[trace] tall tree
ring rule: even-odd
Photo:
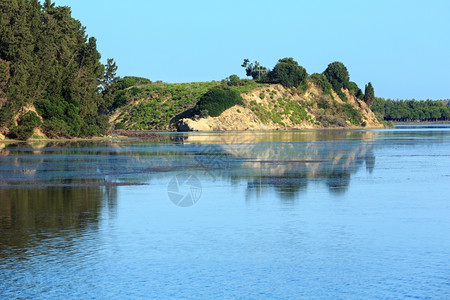
[[[366,104],[370,107],[374,101],[375,99],[374,89],[370,81],[366,86],[365,84],[365,93],[364,100]]]
[[[101,56],[97,49],[96,40],[92,37],[88,38],[82,24],[71,16],[70,7],[58,7],[50,0],[46,0],[42,6],[38,0],[0,0],[0,123],[0,127],[21,121],[20,111],[23,106],[35,105],[44,118],[43,130],[53,136],[96,135],[101,134],[105,127],[104,120],[98,115],[104,105],[104,101],[101,87],[105,82],[104,76],[107,75],[107,86],[113,81],[117,67],[113,61],[109,61],[109,70],[105,74],[105,67],[100,61]],[[65,115],[73,115],[68,120]]]

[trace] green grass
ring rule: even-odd
[[[221,82],[196,82],[192,83],[182,83],[178,84],[160,83],[154,83],[142,85],[138,88],[133,87],[126,91],[127,103],[133,103],[132,105],[125,106],[116,126],[122,129],[145,130],[162,130],[169,129],[169,123],[175,116],[195,106],[201,96],[205,94],[209,89],[219,86]],[[138,104],[133,104],[137,101],[142,101]]]

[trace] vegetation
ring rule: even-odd
[[[148,79],[140,77],[129,76],[125,76],[117,81],[117,89],[122,90],[132,87],[132,86],[147,85],[153,83]]]
[[[365,87],[365,93],[364,100],[369,107],[370,107],[375,99],[374,89],[370,81]]]
[[[349,88],[349,84],[350,80],[349,73],[347,69],[343,63],[339,62],[334,62],[329,64],[325,71],[323,73],[326,77],[332,86],[334,90],[343,101],[347,101],[347,98],[344,93],[342,93],[341,89]]]
[[[410,100],[395,100],[379,98],[376,98],[371,107],[372,111],[376,114],[379,119],[389,121],[403,122],[420,121],[450,121],[450,106],[445,104],[441,101],[434,101],[430,100],[422,101],[418,101],[414,99]]]
[[[204,95],[201,97],[194,110],[194,112],[200,115],[201,112],[205,113],[205,110],[209,116],[216,117],[220,115],[224,111],[233,106],[238,104],[243,105],[243,100],[239,93],[236,89],[232,89],[227,87],[218,87],[210,90]]]
[[[288,88],[293,87],[299,87],[301,83],[305,81],[307,77],[306,69],[301,66],[299,66],[297,62],[291,57],[289,58],[284,58],[279,60],[270,74],[271,83],[279,83]]]
[[[291,57],[287,58],[280,59],[272,71],[265,67],[261,66],[259,62],[250,63],[249,59],[245,59],[241,66],[246,68],[246,75],[251,77],[255,80],[261,83],[279,83],[288,88],[295,87],[299,87],[307,78],[307,74],[306,69],[301,66]]]
[[[322,90],[325,94],[331,96],[332,98],[332,91],[331,93],[332,87],[332,86],[325,75],[323,74],[322,74],[315,73],[310,76],[311,81]]]
[[[33,134],[35,128],[41,125],[42,123],[39,117],[33,112],[29,111],[30,112],[25,113],[18,122],[18,126],[14,126],[11,131],[11,136],[18,139],[23,140],[29,139]]]
[[[122,90],[115,91],[115,105],[119,108],[114,112],[119,115],[115,122],[115,129],[152,130],[168,130],[177,117],[183,113],[192,109],[203,95],[210,89],[222,85],[217,82],[207,82],[191,83],[173,84],[158,82],[154,82],[140,87],[135,86]],[[246,86],[236,87],[239,88],[246,88]]]
[[[114,80],[114,68],[108,69],[109,73],[105,77],[105,67],[100,61],[100,56],[96,46],[96,39],[92,37],[88,38],[84,28],[79,21],[72,18],[70,8],[56,6],[48,0],[42,4],[37,0],[0,0],[0,7],[0,42],[0,127],[2,132],[21,138],[29,137],[29,128],[17,130],[13,126],[23,127],[30,121],[33,126],[37,124],[36,119],[30,115],[20,115],[23,107],[38,105],[41,111],[45,111],[42,128],[53,136],[87,136],[103,134],[106,128],[106,118],[99,116],[111,100],[102,93]],[[70,122],[65,121],[60,111],[70,112]],[[14,120],[15,115],[19,115],[19,123]],[[110,67],[116,66],[111,59]]]
[[[284,126],[288,123],[297,124],[307,121],[316,124],[320,122],[312,119],[311,110],[317,110],[325,115],[322,123],[346,126],[346,120],[358,126],[364,123],[358,110],[349,104],[339,104],[333,97],[333,88],[343,100],[347,100],[341,89],[348,89],[355,97],[364,98],[364,94],[355,83],[351,82],[346,67],[340,62],[331,63],[323,74],[314,74],[309,77],[305,69],[291,57],[280,59],[271,71],[256,61],[252,63],[247,59],[242,63],[247,75],[254,79],[240,79],[235,73],[220,82],[211,82],[172,84],[151,81],[145,78],[129,76],[122,78],[116,76],[117,66],[113,59],[107,59],[106,65],[101,64],[95,38],[87,36],[84,28],[79,21],[72,18],[70,8],[56,6],[48,0],[42,4],[37,0],[0,0],[0,100],[0,133],[6,134],[11,138],[28,139],[38,127],[50,138],[62,137],[94,136],[104,134],[108,128],[110,117],[116,129],[149,130],[165,130],[173,128],[173,124],[181,118],[196,116],[218,116],[227,109],[237,104],[245,105],[241,95],[258,89],[255,100],[273,105],[267,107],[253,100],[246,105],[264,122],[269,121]],[[308,85],[308,80],[323,90],[324,94],[314,103],[305,101],[301,98]],[[374,99],[373,88],[370,83],[366,87],[366,103]],[[275,83],[280,84],[289,90],[279,93],[268,86]]]

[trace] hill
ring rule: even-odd
[[[346,89],[341,90],[346,99],[342,99],[332,89],[327,93],[322,90],[314,83],[312,79],[308,79],[302,88],[287,88],[279,84],[266,84],[244,79],[240,85],[231,87],[239,92],[243,100],[243,104],[233,106],[223,112],[218,117],[204,116],[199,116],[194,109],[199,100],[208,90],[223,87],[226,82],[208,82],[175,84],[159,83],[136,84],[116,93],[116,100],[122,99],[124,105],[116,109],[109,119],[114,129],[145,130],[176,130],[183,131],[198,130],[202,131],[221,130],[297,129],[308,128],[334,128],[383,127],[364,101],[356,97],[353,92]]]

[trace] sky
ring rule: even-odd
[[[206,0],[132,0],[128,1],[104,0],[53,0],[59,6],[68,6],[72,8],[72,16],[82,22],[88,35],[96,37],[98,49],[102,55],[103,63],[108,58],[114,58],[119,67],[118,76],[139,76],[167,82],[186,82],[220,80],[234,74],[246,78],[242,62],[245,57],[271,69],[281,58],[292,57],[310,73],[322,73],[330,62],[342,61],[349,71],[351,80],[356,82],[362,90],[369,81],[374,85],[376,96],[395,99],[450,99],[450,0],[407,1],[399,0],[356,1],[342,0],[318,0],[314,1],[294,0],[230,0],[226,1]]]

